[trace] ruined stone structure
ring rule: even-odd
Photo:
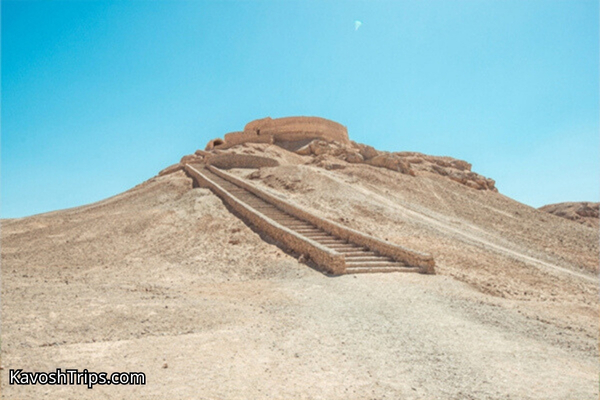
[[[236,145],[249,142],[256,143],[273,143],[285,148],[294,150],[303,146],[315,139],[320,139],[328,141],[335,141],[344,144],[351,144],[345,127],[333,121],[317,117],[290,117],[274,119],[268,118],[256,120],[247,124],[242,132],[232,132],[225,135],[223,139],[214,139],[209,142],[206,147],[207,151],[214,149],[226,149]]]
[[[281,163],[267,154],[253,154],[246,144],[254,143],[261,153],[272,145],[304,157],[305,163],[328,169],[342,169],[351,164],[364,164],[379,168],[384,168],[412,176],[420,174],[435,174],[476,190],[498,191],[493,180],[471,171],[471,163],[449,157],[427,155],[414,152],[397,152],[379,151],[370,146],[350,141],[346,127],[333,121],[316,117],[290,117],[274,119],[268,117],[248,123],[242,132],[234,132],[226,134],[223,139],[213,139],[207,145],[205,151],[199,150],[192,155],[184,156],[178,164],[168,167],[158,174],[162,175],[175,172],[184,168],[186,163],[212,165],[222,169],[275,167]]]

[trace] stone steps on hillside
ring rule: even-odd
[[[391,257],[380,254],[364,245],[359,244],[326,231],[313,223],[290,214],[234,182],[233,178],[226,179],[226,174],[218,174],[206,168],[195,169],[192,176],[196,175],[226,202],[231,202],[232,198],[254,212],[254,218],[261,218],[264,223],[270,223],[269,220],[292,231],[295,238],[300,238],[305,243],[315,243],[322,247],[326,248],[328,253],[342,258],[345,264],[344,273],[402,272],[419,272],[419,268],[407,265],[401,261],[395,260]],[[304,253],[301,249],[297,249],[292,246],[291,250],[300,253]]]

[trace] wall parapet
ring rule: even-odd
[[[225,135],[223,139],[215,139],[210,141],[206,146],[206,150],[214,149],[226,149],[236,145],[249,142],[262,143],[270,143],[319,139],[330,141],[335,141],[345,144],[350,144],[348,133],[346,127],[336,122],[318,117],[286,117],[273,119],[269,117],[252,121],[245,126],[243,132],[232,132]]]

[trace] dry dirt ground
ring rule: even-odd
[[[8,399],[83,399],[88,398],[205,399],[598,399],[598,230],[536,210],[497,193],[475,190],[436,175],[421,174],[415,177],[365,165],[330,170],[294,163],[253,172],[251,181],[319,214],[386,240],[435,255],[437,276],[397,273],[327,277],[266,240],[232,214],[208,189],[195,188],[182,171],[154,178],[118,196],[88,206],[2,222],[2,396]],[[73,368],[95,371],[144,371],[148,377],[146,386],[22,386],[8,385],[8,369],[39,371]],[[233,170],[242,177],[254,171]]]

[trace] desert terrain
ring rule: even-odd
[[[540,210],[592,227],[598,229],[600,218],[599,220],[600,203],[586,202],[567,202],[565,203],[561,203],[546,205],[540,208]]]
[[[398,273],[327,276],[240,220],[208,189],[196,186],[183,170],[175,168],[114,197],[82,207],[2,221],[2,397],[8,399],[84,399],[89,398],[204,399],[598,399],[598,289],[598,229],[529,207],[498,193],[491,181],[473,175],[457,176],[427,167],[432,159],[417,153],[398,155],[410,161],[397,170],[341,159],[338,152],[292,152],[269,143],[245,143],[226,151],[266,157],[279,161],[275,167],[229,169],[232,173],[321,216],[385,240],[434,255],[437,275]],[[73,368],[95,371],[145,371],[145,386],[8,386],[9,368],[37,371]]]

